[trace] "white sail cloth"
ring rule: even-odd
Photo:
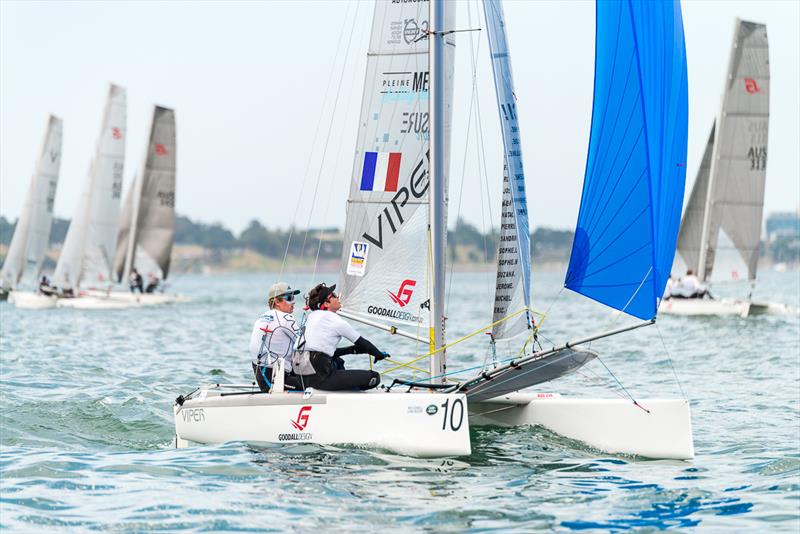
[[[111,279],[111,264],[115,248],[125,156],[126,124],[126,90],[111,83],[108,94],[96,150],[75,215],[72,220],[59,259],[53,281],[55,285],[65,288],[77,288],[82,282],[93,283],[109,283]]]
[[[375,7],[354,164],[347,210],[344,250],[340,279],[344,315],[364,319],[388,326],[405,325],[428,326],[430,313],[430,247],[428,233],[429,212],[428,208],[429,186],[428,159],[429,113],[428,3],[424,2],[378,2]],[[446,162],[448,161],[452,102],[454,40],[450,34],[446,48]],[[454,7],[448,7],[446,27],[452,27],[455,19]]]
[[[506,321],[497,322],[522,309],[530,309],[531,260],[529,225],[519,126],[510,57],[502,6],[499,0],[485,0],[484,6],[494,78],[505,156],[500,239],[498,255],[493,321],[492,336],[497,340],[511,338],[529,330],[533,326],[529,311]]]
[[[155,106],[144,164],[144,172],[136,177],[127,196],[121,213],[114,265],[114,275],[120,282],[135,265],[138,247],[160,268],[162,280],[168,276],[175,231],[176,151],[176,134],[174,110],[165,107]]]
[[[16,226],[0,276],[3,287],[15,288],[25,276],[33,285],[37,281],[49,241],[52,223],[54,201],[58,182],[62,149],[63,123],[60,118],[50,115],[35,172],[31,179],[25,202]]]

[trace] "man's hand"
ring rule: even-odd
[[[374,356],[374,360],[377,364],[377,362],[387,358],[388,358],[392,357],[386,352],[381,352],[380,356]]]

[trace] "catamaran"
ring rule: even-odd
[[[14,291],[20,284],[34,287],[38,286],[44,258],[49,241],[52,225],[53,209],[59,174],[62,148],[63,124],[60,118],[50,115],[35,172],[31,179],[25,202],[16,226],[0,275],[0,300],[9,299],[13,304],[28,300],[31,308],[40,303],[49,305],[52,299],[43,295]]]
[[[759,253],[767,161],[770,81],[769,55],[766,25],[737,19],[734,28],[733,40],[719,116],[713,124],[680,229],[677,250],[683,262],[675,262],[678,269],[692,269],[702,283],[741,281],[745,271],[751,286],[748,299],[722,299],[704,298],[682,298],[679,284],[677,294],[662,303],[662,313],[680,315],[737,315],[745,317],[751,314],[790,312],[789,307],[783,304],[754,302],[751,297],[755,285]]]
[[[174,407],[177,446],[230,441],[337,444],[376,447],[419,456],[467,455],[471,450],[469,427],[479,425],[539,425],[607,452],[659,458],[689,459],[694,455],[689,404],[686,399],[580,399],[519,391],[572,373],[598,356],[580,345],[653,323],[673,259],[684,186],[688,112],[685,50],[679,2],[598,2],[594,109],[582,201],[565,287],[638,318],[640,322],[547,349],[533,350],[538,326],[530,302],[530,244],[519,126],[505,26],[500,0],[485,0],[484,5],[505,154],[502,224],[492,334],[494,340],[526,336],[522,352],[474,370],[449,371],[445,357],[460,341],[447,342],[445,304],[446,196],[452,110],[455,2],[433,0],[428,3],[376,2],[347,213],[346,239],[340,276],[344,317],[424,344],[429,351],[384,373],[411,368],[423,359],[431,360],[425,381],[399,378],[370,392],[283,391],[279,379],[270,393],[255,392],[252,385],[207,385],[177,398]]]

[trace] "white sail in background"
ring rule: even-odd
[[[176,137],[174,109],[155,106],[144,164],[144,172],[137,176],[126,198],[121,215],[114,266],[114,273],[118,282],[126,279],[131,269],[135,266],[137,251],[145,254],[161,271],[161,279],[166,278],[169,272],[171,254],[175,231]]]
[[[744,277],[745,271],[749,280],[755,280],[758,261],[766,173],[769,115],[770,70],[766,25],[737,20],[720,114],[713,137],[713,147],[703,213],[704,218],[695,260],[693,252],[688,252],[694,243],[689,239],[690,231],[682,229],[679,250],[690,268],[696,263],[698,273],[705,282],[711,278],[715,263],[718,268],[723,265],[732,278]],[[696,210],[694,190],[688,208]],[[687,214],[683,224],[690,224],[693,217]],[[735,267],[734,258],[742,269],[741,276]]]
[[[510,314],[530,307],[531,261],[529,225],[519,126],[511,65],[502,7],[500,0],[485,0],[484,5],[499,114],[505,154],[503,184],[501,226],[493,316],[493,322],[499,321]],[[495,339],[508,339],[527,331],[531,326],[530,311],[514,318],[494,325],[492,334]]]
[[[111,269],[116,242],[125,153],[126,119],[126,93],[124,88],[111,84],[104,112],[95,155],[75,214],[70,225],[53,280],[54,285],[65,288],[77,288],[82,282],[93,283],[108,283],[111,278]]]
[[[375,7],[354,164],[348,203],[340,290],[342,294],[343,315],[391,326],[428,327],[430,311],[430,243],[428,235],[429,210],[428,205],[429,190],[428,159],[429,113],[428,3],[424,2],[378,2]],[[447,41],[446,84],[446,162],[448,161],[452,102],[454,40],[450,34]],[[453,26],[455,6],[447,8],[448,28]]]
[[[24,277],[34,285],[39,276],[49,240],[52,225],[53,209],[59,174],[62,148],[63,124],[60,118],[50,115],[35,173],[32,177],[23,208],[16,226],[0,276],[3,287],[15,288]]]

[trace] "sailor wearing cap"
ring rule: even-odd
[[[300,349],[309,353],[310,362],[315,374],[303,376],[304,383],[313,387],[330,391],[359,389],[364,390],[376,387],[380,382],[380,374],[370,370],[345,370],[341,356],[348,354],[368,354],[373,356],[376,362],[388,357],[387,353],[381,351],[370,342],[358,334],[354,328],[336,313],[342,307],[335,290],[335,284],[329,287],[324,284],[319,284],[310,290],[307,297],[307,302],[311,312],[308,316],[303,337],[298,344]],[[354,344],[346,347],[336,347],[343,338]]]
[[[268,310],[260,315],[253,326],[250,342],[250,353],[252,357],[252,365],[257,383],[262,391],[270,391],[273,367],[279,359],[283,359],[285,372],[284,381],[285,386],[302,389],[300,378],[291,372],[292,366],[291,362],[298,328],[293,314],[295,298],[300,292],[291,288],[288,284],[280,282],[271,286],[268,295]]]

